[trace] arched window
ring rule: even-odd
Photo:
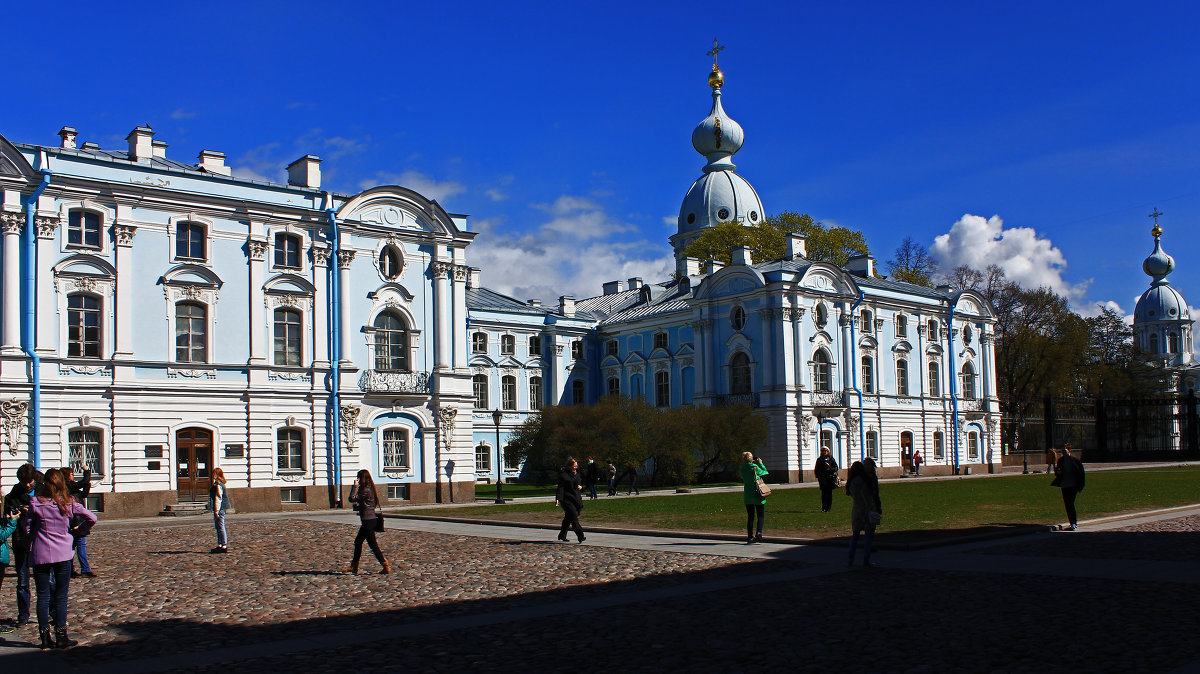
[[[932,361],[928,363],[929,395],[936,397],[940,396],[940,375],[938,363]]]
[[[511,335],[502,335],[500,338],[500,351],[501,355],[515,355],[515,336]]]
[[[744,308],[739,305],[733,308],[730,315],[730,319],[731,327],[736,331],[740,331],[745,327],[746,321],[746,314]]]
[[[100,344],[101,334],[101,303],[99,297],[83,294],[73,294],[68,297],[68,357],[85,358],[99,358],[101,354]]]
[[[489,405],[488,396],[488,379],[487,375],[481,374],[475,374],[472,378],[474,396],[476,409],[487,409]]]
[[[381,275],[386,279],[395,279],[400,275],[402,268],[402,258],[399,252],[394,246],[388,245],[381,250],[379,257],[379,270]]]
[[[102,476],[104,463],[102,453],[102,431],[95,428],[76,428],[68,430],[68,451],[69,465],[74,466],[82,463],[89,471]]]
[[[907,316],[903,314],[897,314],[895,318],[895,327],[896,337],[901,338],[907,338]]]
[[[78,248],[97,249],[101,247],[100,239],[101,219],[98,213],[77,209],[68,213],[67,248]]]
[[[1179,333],[1171,332],[1168,336],[1168,353],[1180,353],[1180,346]]]
[[[277,309],[274,313],[274,365],[297,366],[301,365],[302,349],[302,321],[300,312],[290,309]]]
[[[407,470],[411,464],[409,459],[408,444],[408,432],[401,428],[392,428],[383,430],[383,465],[384,469]]]
[[[863,393],[875,393],[873,370],[873,358],[869,356],[863,356],[861,359],[861,367],[862,389]]]
[[[751,367],[749,356],[745,353],[740,351],[735,353],[730,362],[730,390],[731,394],[749,394],[752,390]]]
[[[815,391],[827,392],[832,390],[831,365],[830,358],[827,352],[823,348],[818,350],[813,359],[813,387]]]
[[[939,341],[939,322],[935,319],[930,319],[927,324],[928,330],[928,338],[931,342],[935,342]]]
[[[962,398],[972,400],[977,398],[976,385],[976,375],[973,366],[969,362],[964,364],[962,371]]]
[[[475,332],[472,336],[472,353],[479,354],[486,354],[488,349],[488,335],[484,332]]]
[[[864,334],[871,333],[873,332],[873,320],[872,311],[863,308],[860,313],[861,322],[860,329]]]
[[[876,431],[868,431],[865,436],[865,447],[867,456],[878,461],[879,456],[878,435]]]
[[[897,395],[909,395],[908,378],[908,368],[906,360],[902,359],[897,361],[896,366],[896,373]]]
[[[304,430],[295,428],[283,428],[277,431],[277,455],[278,461],[277,465],[279,470],[291,472],[298,471],[303,472],[305,468],[304,453]]]
[[[583,380],[576,379],[572,381],[572,404],[577,405],[585,404],[585,385]]]
[[[406,372],[410,370],[409,363],[409,336],[403,319],[394,312],[387,311],[380,314],[374,322],[375,331],[374,338],[374,369],[379,370]]]
[[[516,377],[511,375],[504,375],[501,380],[501,405],[504,410],[517,410],[517,394]]]
[[[176,303],[175,332],[176,361],[186,363],[207,363],[207,327],[206,306],[197,303],[187,302]]]
[[[543,404],[543,389],[542,378],[539,376],[534,376],[530,378],[529,383],[530,409],[537,410],[541,409]]]
[[[280,232],[275,235],[275,268],[297,269],[301,267],[300,257],[301,241],[300,237],[294,234]]]
[[[1151,354],[1159,354],[1158,335],[1153,332],[1149,334],[1149,349]]]
[[[659,407],[670,407],[670,383],[669,372],[665,370],[661,370],[655,373],[655,404]]]
[[[484,443],[480,443],[475,447],[476,468],[476,472],[481,473],[489,473],[491,470],[491,448]]]
[[[176,258],[185,260],[202,261],[206,260],[206,228],[203,224],[183,222],[176,226]]]

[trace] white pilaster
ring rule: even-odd
[[[314,368],[329,367],[329,345],[328,324],[329,320],[328,305],[328,290],[329,282],[328,269],[329,249],[313,247],[311,251],[313,266],[314,300],[313,322],[314,328]],[[261,308],[262,302],[255,303]]]
[[[263,364],[267,363],[266,346],[266,308],[262,290],[265,259],[268,243],[264,240],[250,239],[247,243],[250,258],[249,265],[250,323],[249,337],[250,341],[250,364]],[[322,313],[324,307],[316,308],[315,313]]]
[[[452,325],[453,335],[453,365],[455,369],[464,369],[468,367],[467,328],[466,282],[469,270],[465,265],[455,265],[453,272],[453,321]]]
[[[18,212],[5,212],[0,218],[3,235],[3,266],[1,278],[4,287],[0,291],[0,301],[2,301],[2,316],[0,316],[0,350],[7,354],[16,355],[21,353],[20,342],[20,271],[19,257],[20,235],[24,226],[25,216]]]
[[[134,284],[131,256],[131,250],[136,230],[135,225],[113,224],[113,233],[115,245],[116,291],[115,351],[113,359],[131,359],[133,355],[132,337],[134,326],[133,320]],[[39,230],[39,260],[42,256],[42,248],[52,243],[52,238],[43,244],[42,232]],[[39,347],[44,345],[39,334]]]
[[[442,370],[450,368],[453,362],[452,345],[452,303],[450,283],[449,277],[453,269],[453,264],[435,261],[431,265],[431,273],[434,283],[434,323],[436,327],[434,343],[435,370]]]
[[[350,307],[349,298],[353,295],[350,291],[350,266],[355,256],[355,251],[342,250],[338,252],[339,274],[339,315],[340,331],[338,344],[339,348],[338,359],[346,363],[349,359],[349,342],[351,333],[350,318]]]
[[[775,329],[776,325],[775,321],[776,309],[769,308],[758,310],[762,327],[763,342],[762,375],[762,385],[760,390],[769,391],[774,388],[776,377],[775,369],[778,365],[777,352],[777,343]]]

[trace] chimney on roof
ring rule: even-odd
[[[225,153],[216,151],[204,150],[198,155],[198,163],[196,167],[201,170],[218,175],[231,176],[231,168],[225,165]]]
[[[874,277],[873,262],[873,258],[868,255],[858,255],[849,259],[847,263],[847,269],[850,273],[860,277],[869,278]]]
[[[320,188],[321,178],[319,165],[321,161],[319,157],[309,154],[298,159],[287,166],[289,185],[311,188]]]
[[[532,298],[527,300],[527,305],[534,307],[538,307],[542,306],[542,299]]]
[[[622,282],[618,280],[606,282],[602,285],[604,295],[609,295],[618,293],[622,291]]]
[[[481,268],[469,267],[468,269],[467,288],[480,288],[480,282]]]
[[[572,296],[561,296],[559,299],[559,313],[566,317],[575,317],[575,298]]]
[[[627,283],[628,283],[627,289],[632,290],[639,289],[643,284],[643,279],[640,277],[633,277],[628,279]]]
[[[793,260],[806,257],[806,236],[796,233],[787,234],[785,259],[789,260]]]
[[[153,151],[152,140],[154,133],[152,129],[147,126],[138,126],[126,136],[129,146],[128,156],[131,161],[148,161],[154,156]]]
[[[726,266],[724,264],[716,260],[712,260],[707,262],[706,269],[706,274],[713,274]]]
[[[155,158],[165,158],[168,145],[165,141],[153,140],[151,144],[152,149],[152,153]]]
[[[693,257],[685,257],[683,260],[683,275],[687,277],[699,275],[701,272],[701,264],[699,258]]]
[[[95,142],[84,142],[80,149],[89,150],[97,150],[101,149],[99,144]]]
[[[77,132],[75,128],[68,126],[63,126],[58,133],[61,138],[60,148],[71,149],[77,148],[76,142]]]
[[[753,264],[750,248],[746,246],[737,246],[732,249],[732,254],[731,265],[740,265],[749,266]]]

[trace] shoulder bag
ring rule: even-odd
[[[764,499],[770,496],[772,492],[770,488],[765,483],[761,477],[756,478],[756,490],[759,497]]]
[[[381,513],[377,509],[375,512],[375,532],[383,532],[385,529],[384,519]]]

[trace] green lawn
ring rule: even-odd
[[[1065,515],[1059,490],[1048,485],[1052,477],[1041,474],[919,482],[890,482],[880,486],[885,515],[879,532],[884,538],[917,541],[952,530],[981,530],[1018,525],[1063,523]],[[742,532],[746,518],[740,490],[724,493],[669,495],[639,498],[616,497],[585,501],[582,522],[587,526],[610,526],[733,533]],[[1156,468],[1089,473],[1086,490],[1078,497],[1077,506],[1081,519],[1200,502],[1200,467],[1165,466]],[[767,500],[766,535],[825,538],[847,535],[851,504],[843,489],[835,492],[832,513],[824,514],[819,511],[819,492],[815,489],[779,489]],[[561,511],[548,502],[467,507],[437,510],[439,516],[543,522],[560,522]]]
[[[505,483],[503,489],[505,499],[524,497],[539,496],[553,496],[556,492],[556,484],[544,485],[521,483]],[[497,491],[495,484],[477,484],[475,494],[477,499],[494,499]],[[667,487],[661,486],[652,488],[639,485],[641,492],[653,492],[658,491],[673,492],[677,488],[673,486]],[[606,481],[597,483],[597,492],[603,499],[608,492],[608,485]],[[617,485],[619,493],[623,495],[628,489],[628,482]],[[710,483],[699,486],[707,487],[726,486],[734,483]]]

